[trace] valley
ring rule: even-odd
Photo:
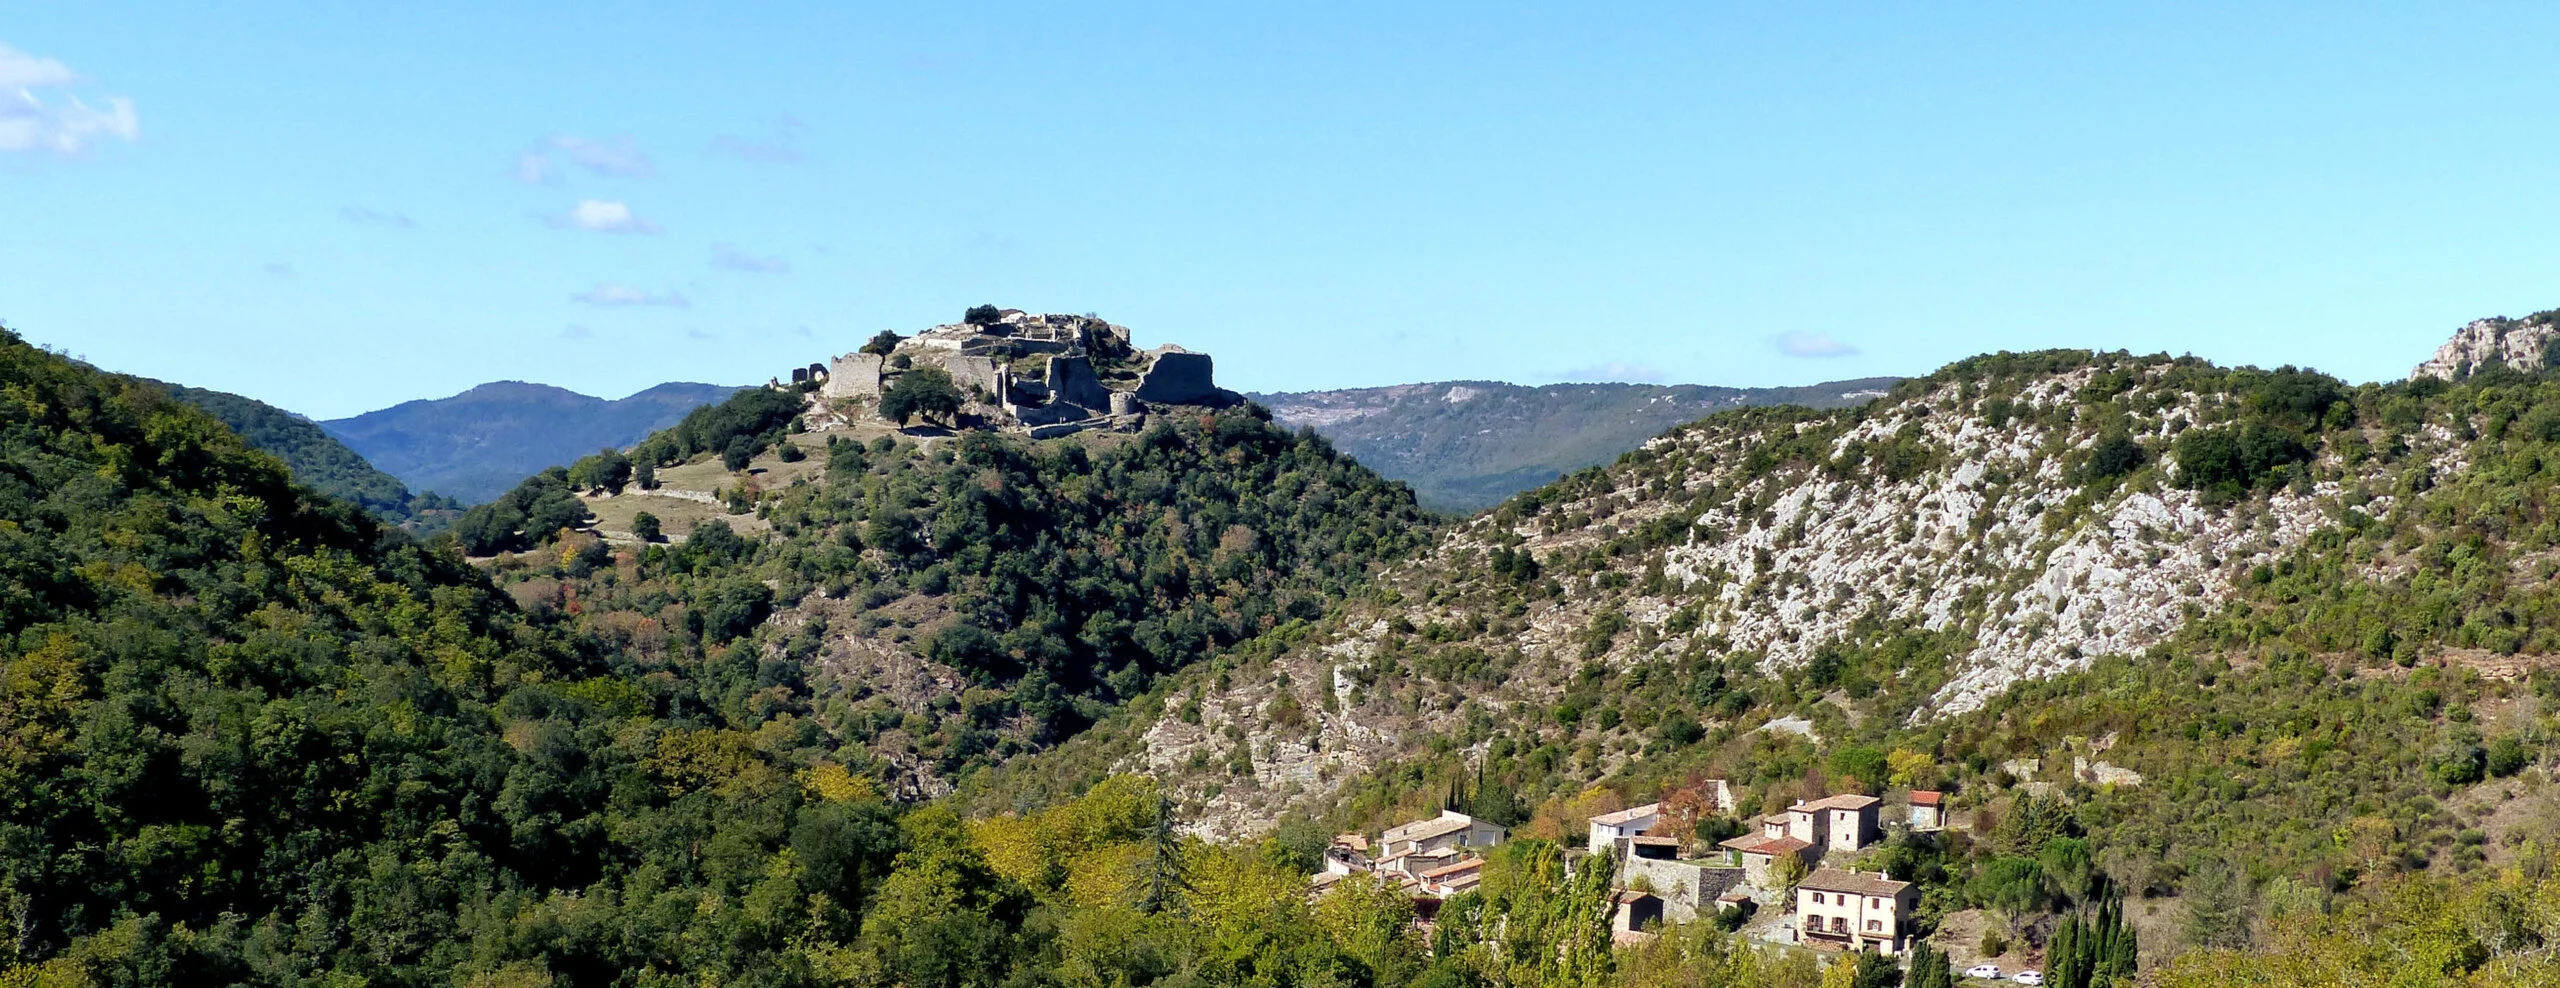
[[[887,339],[868,389],[812,373],[692,409],[655,434],[536,473],[420,541],[285,477],[220,424],[154,402],[158,388],[12,348],[15,393],[10,462],[44,477],[91,456],[113,483],[12,488],[12,637],[12,800],[36,810],[24,840],[110,840],[123,857],[10,879],[16,907],[64,917],[35,931],[32,978],[184,965],[264,980],[335,972],[534,971],[579,984],[634,970],[739,970],[776,961],[841,984],[1220,961],[1210,951],[1279,944],[1383,982],[1658,970],[1735,984],[1812,984],[1828,946],[1893,952],[1901,977],[1990,963],[2204,984],[2290,949],[2338,955],[2371,904],[2420,901],[2461,916],[2493,916],[2560,833],[2547,703],[2560,696],[2560,607],[2547,599],[2560,392],[2529,356],[2554,325],[2541,317],[2471,326],[2447,351],[2505,347],[2524,367],[2441,356],[2404,383],[2351,386],[2311,371],[2078,351],[1985,355],[1847,408],[1745,407],[1707,415],[1467,519],[1437,515],[1318,436],[1208,387],[1046,429],[1009,373],[902,424],[892,409],[959,376]],[[1811,926],[1842,882],[1894,890],[1893,926],[1872,942]],[[1886,809],[1829,853],[1776,851],[1794,806]],[[298,742],[206,762],[172,739],[234,737],[224,709],[305,723]],[[1365,834],[1454,814],[1488,836],[1388,866]],[[1505,957],[1522,917],[1593,908],[1541,934],[1561,967]],[[2488,945],[2447,972],[2495,979],[2537,970],[2537,955]],[[911,938],[971,931],[1003,945],[966,959],[914,953]],[[1207,919],[1212,939],[1128,954],[1180,915]],[[352,899],[309,898],[286,875],[321,860]],[[1590,820],[1642,817],[1635,844],[1583,846]],[[140,818],[118,810],[145,783],[186,796]],[[140,775],[98,776],[108,752],[151,748]],[[642,920],[643,898],[733,916]],[[1039,932],[1041,923],[1118,923],[1101,941]],[[286,934],[342,944],[328,955],[257,946]],[[342,778],[278,774],[312,756],[351,766]],[[612,930],[580,918],[594,896],[621,903]],[[203,467],[115,474],[131,457]],[[394,812],[392,792],[443,794]],[[1301,960],[1246,964],[1289,979]]]

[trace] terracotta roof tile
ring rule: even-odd
[[[1893,896],[1910,887],[1910,883],[1894,881],[1873,874],[1839,869],[1823,868],[1816,870],[1798,885],[1799,890],[1827,891],[1870,896]]]

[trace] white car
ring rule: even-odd
[[[2010,979],[2015,983],[2034,986],[2043,984],[2044,980],[2040,971],[2032,970],[2026,970],[2013,975]]]
[[[1988,964],[1981,964],[1963,971],[1963,976],[1970,978],[1996,980],[2000,980],[2005,976],[2003,971],[1996,965]]]

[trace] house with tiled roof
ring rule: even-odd
[[[1885,873],[1823,868],[1810,873],[1797,887],[1797,920],[1801,942],[1808,946],[1854,950],[1874,950],[1888,955],[1899,954],[1908,944],[1910,918],[1918,902],[1918,891],[1912,883],[1891,880]]]
[[[1788,836],[1828,851],[1835,850],[1858,851],[1882,838],[1877,809],[1883,801],[1875,797],[1855,794],[1838,794],[1811,801],[1799,801],[1786,810]]]
[[[1946,822],[1945,794],[1936,791],[1914,790],[1908,796],[1908,821],[1913,830],[1929,831],[1944,829]]]
[[[1589,818],[1587,849],[1594,854],[1615,854],[1620,840],[1645,834],[1660,824],[1660,805],[1657,801]]]
[[[1468,857],[1455,863],[1425,871],[1419,875],[1425,892],[1445,897],[1474,889],[1481,883],[1485,861],[1482,857]]]
[[[1386,856],[1459,847],[1489,847],[1499,844],[1506,831],[1501,826],[1454,811],[1443,811],[1439,816],[1409,823],[1387,830],[1378,845],[1380,855]]]
[[[1820,859],[1821,853],[1814,844],[1782,834],[1771,836],[1765,833],[1757,836],[1748,835],[1721,841],[1719,846],[1733,853],[1741,867],[1743,880],[1755,886],[1766,888],[1776,884],[1771,878],[1772,868],[1781,857],[1792,857],[1807,865]]]

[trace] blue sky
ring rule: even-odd
[[[615,397],[666,379],[747,382],[848,349],[882,328],[913,332],[978,303],[1106,315],[1139,337],[1213,352],[1229,387],[1274,391],[1464,378],[1778,384],[1925,371],[1977,351],[2065,346],[2193,353],[2227,363],[2305,363],[2357,380],[2398,378],[2464,320],[2560,306],[2558,9],[2548,5],[1844,4],[1798,13],[1770,5],[1236,4],[139,4],[16,0],[0,32],[0,321],[107,367],[244,393],[325,418],[514,377]]]

